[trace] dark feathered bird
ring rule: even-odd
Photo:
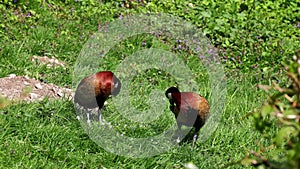
[[[74,100],[75,104],[78,104],[85,109],[93,109],[98,107],[98,114],[99,122],[101,123],[102,121],[101,110],[104,105],[105,102],[110,95],[114,96],[118,94],[120,92],[121,84],[120,80],[110,71],[101,71],[86,77],[82,80],[81,81],[78,86],[75,93]],[[86,110],[87,114],[87,119],[89,126],[90,124],[90,112]]]
[[[210,108],[208,101],[203,97],[198,94],[191,92],[180,92],[178,88],[174,87],[170,87],[165,93],[166,97],[169,99],[170,105],[170,109],[174,114],[175,115],[178,127],[178,135],[177,142],[180,142],[181,136],[181,129],[182,125],[188,126],[190,127],[194,127],[195,129],[193,140],[193,146],[196,141],[198,136],[198,133],[201,128],[205,123],[209,116],[209,112]]]

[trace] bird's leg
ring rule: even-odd
[[[90,114],[90,110],[87,110],[86,112],[87,118],[87,122],[90,128],[91,126]]]
[[[80,116],[82,116],[83,109],[79,107],[79,106],[76,102],[75,105],[75,110],[78,112],[76,117],[79,121],[81,118]]]
[[[98,112],[98,116],[99,124],[103,124],[102,118],[101,109],[99,107]]]
[[[177,137],[176,142],[179,143],[180,143],[181,139],[181,127],[182,125],[178,123],[177,122],[178,128],[177,133]]]
[[[196,142],[198,138],[198,133],[200,129],[200,127],[196,127],[195,130],[193,138],[193,142],[192,147],[194,147],[194,145]]]
[[[198,135],[199,134],[195,133],[194,132],[193,141],[192,147],[194,147],[194,143],[195,144],[198,137]]]

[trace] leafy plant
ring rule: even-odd
[[[242,164],[247,165],[251,164],[255,166],[262,166],[270,168],[300,168],[300,51],[296,51],[296,53],[293,57],[294,60],[287,66],[287,75],[290,83],[286,86],[280,87],[275,81],[272,86],[266,86],[260,85],[260,88],[266,90],[269,94],[268,102],[252,115],[256,128],[263,133],[265,137],[272,139],[273,143],[269,148],[262,147],[259,152],[251,151],[252,157],[247,156],[242,160]],[[278,130],[275,137],[271,137],[268,133],[274,124],[275,123]]]

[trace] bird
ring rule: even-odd
[[[102,118],[101,111],[103,107],[105,102],[109,97],[118,95],[120,91],[121,87],[121,83],[119,79],[115,76],[113,72],[109,71],[100,71],[86,77],[81,80],[76,89],[74,97],[74,103],[85,109],[94,109],[98,107],[98,118],[100,125],[102,122]],[[90,111],[86,111],[88,125],[91,126],[90,115]]]
[[[192,92],[180,92],[178,88],[176,87],[171,87],[166,90],[165,95],[168,99],[170,104],[169,108],[173,113],[175,115],[178,128],[177,134],[177,143],[179,143],[181,138],[181,129],[182,125],[195,128],[193,138],[193,147],[198,137],[198,133],[199,131],[203,126],[209,117],[210,111],[210,106],[208,101],[203,97],[196,93]]]

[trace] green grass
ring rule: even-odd
[[[72,102],[68,101],[50,101],[46,100],[32,104],[22,104],[11,106],[1,110],[1,116],[0,121],[1,127],[1,154],[0,158],[1,164],[1,168],[35,167],[48,168],[81,168],[79,167],[94,168],[101,167],[111,168],[119,166],[123,168],[137,168],[141,167],[150,168],[157,167],[161,168],[170,167],[183,167],[183,164],[191,161],[200,168],[218,168],[232,162],[237,161],[244,156],[247,149],[256,149],[257,146],[256,141],[264,143],[268,143],[254,128],[250,119],[242,117],[258,106],[262,100],[263,93],[257,90],[253,84],[249,80],[233,81],[231,78],[228,82],[228,93],[227,100],[222,119],[217,129],[209,139],[205,142],[197,145],[195,149],[191,149],[191,144],[186,143],[163,154],[148,158],[143,159],[133,159],[115,155],[104,150],[90,139],[84,131],[76,117]],[[137,136],[141,136],[145,135],[145,130],[136,128],[133,126],[125,130],[130,134]],[[137,130],[133,133],[130,133],[132,129]],[[123,123],[120,117],[119,118],[119,123]],[[239,167],[244,168],[236,164],[235,168]],[[163,118],[162,122],[166,122]],[[171,123],[173,119],[167,123]]]
[[[159,168],[184,168],[185,163],[191,162],[200,168],[218,168],[222,167],[239,168],[245,168],[238,163],[245,155],[247,150],[258,150],[260,144],[267,145],[271,141],[266,139],[255,129],[252,119],[244,117],[263,103],[266,97],[264,92],[256,88],[257,83],[269,84],[274,80],[279,80],[284,83],[285,79],[282,75],[282,63],[289,59],[293,51],[299,44],[299,29],[295,25],[299,20],[298,12],[290,13],[300,4],[295,1],[278,1],[274,4],[270,1],[263,2],[251,1],[243,2],[206,0],[200,3],[177,1],[173,4],[169,1],[131,2],[128,6],[121,1],[117,1],[102,3],[89,0],[76,1],[46,1],[27,4],[25,0],[15,4],[10,2],[0,3],[0,11],[6,15],[0,16],[0,78],[12,73],[19,75],[27,75],[42,81],[71,88],[75,85],[73,80],[74,66],[83,46],[98,28],[119,17],[137,13],[158,12],[165,12],[188,20],[200,28],[212,42],[215,47],[219,49],[222,62],[225,67],[227,95],[220,95],[226,99],[224,110],[214,113],[221,113],[222,117],[215,132],[204,142],[198,143],[195,148],[191,150],[191,144],[185,142],[180,146],[153,157],[136,159],[111,153],[98,146],[89,136],[76,118],[76,113],[72,101],[64,100],[50,101],[46,99],[39,102],[27,104],[23,103],[15,104],[0,109],[0,168]],[[197,83],[198,92],[212,102],[218,104],[211,97],[213,92],[208,81],[208,74],[194,54],[184,50],[173,51],[173,47],[178,47],[175,41],[147,34],[143,34],[138,36],[134,36],[115,45],[100,62],[99,70],[115,70],[120,63],[129,56],[139,51],[151,48],[158,48],[171,51],[184,61],[190,69]],[[122,132],[128,136],[141,137],[154,136],[160,133],[175,122],[172,113],[168,109],[166,99],[155,106],[164,111],[160,114],[155,111],[154,116],[161,117],[149,123],[140,123],[135,121],[141,116],[151,119],[155,118],[148,114],[138,115],[133,114],[125,107],[123,112],[128,116],[132,116],[132,121],[124,118],[122,113],[118,112],[109,99],[109,104],[103,112],[106,119],[112,122],[116,130]],[[175,79],[162,70],[150,69],[133,78],[129,88],[133,89],[128,98],[130,104],[139,111],[147,110],[151,105],[156,104],[153,100],[163,97],[163,93],[166,88],[177,83]],[[55,57],[66,63],[66,69],[60,68],[50,68],[36,65],[29,60],[33,55]],[[162,93],[156,98],[151,100],[148,96],[152,89],[159,89]],[[278,129],[274,128],[267,134],[274,135]],[[119,98],[125,98],[121,93]],[[27,17],[29,11],[31,16]]]

